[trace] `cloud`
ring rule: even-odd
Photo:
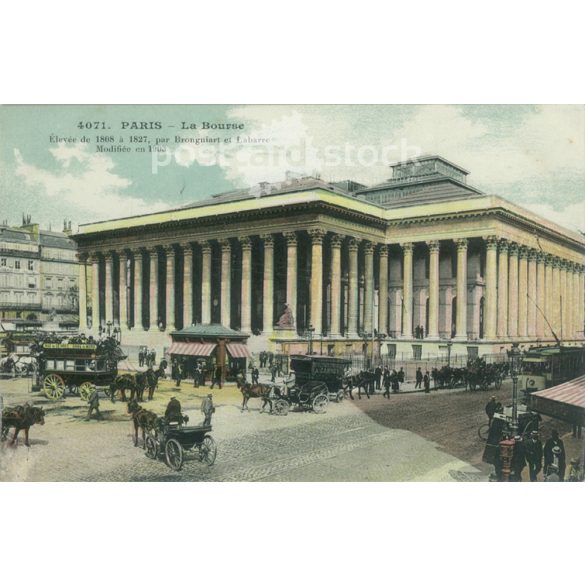
[[[581,203],[570,204],[560,211],[548,204],[542,203],[529,203],[522,206],[538,215],[574,231],[579,231],[585,234],[585,206]]]
[[[161,201],[149,203],[140,198],[131,196],[126,191],[133,182],[114,171],[115,163],[110,157],[100,153],[89,152],[87,145],[79,143],[71,146],[63,144],[49,150],[57,164],[57,170],[53,172],[26,162],[19,149],[14,149],[15,166],[15,174],[23,180],[25,185],[46,200],[46,209],[58,212],[61,216],[66,215],[78,223],[149,213],[167,208],[169,206]]]

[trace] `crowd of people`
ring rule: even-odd
[[[139,350],[138,355],[139,367],[153,367],[156,363],[156,350],[153,348],[151,349],[145,346],[141,346]]]

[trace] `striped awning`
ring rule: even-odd
[[[531,409],[546,415],[579,424],[585,424],[585,376],[581,376],[565,383],[533,393],[528,395],[528,405]]]
[[[216,344],[210,343],[182,342],[173,342],[169,350],[170,354],[178,355],[206,357],[211,354],[216,346]]]
[[[227,343],[226,347],[228,351],[233,358],[252,358],[252,357],[246,345],[237,343]]]

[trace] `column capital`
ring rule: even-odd
[[[368,255],[373,255],[374,251],[374,244],[370,241],[367,240],[363,242],[363,249],[365,254]]]
[[[264,244],[264,248],[273,248],[274,246],[274,236],[271,234],[264,234],[260,236]]]
[[[243,236],[239,238],[239,242],[243,251],[250,251],[252,248],[252,241],[250,237],[248,236]]]
[[[501,254],[502,253],[507,253],[510,247],[510,243],[507,239],[503,238],[499,240],[498,244],[498,248]]]
[[[76,255],[76,257],[79,263],[83,263],[82,264],[87,262],[89,255],[87,252],[77,252]]]
[[[325,230],[321,228],[316,228],[308,230],[309,236],[311,237],[311,241],[313,245],[319,245],[323,243],[323,240],[326,234]]]
[[[530,248],[528,250],[528,259],[531,261],[536,261],[539,253],[536,249]]]
[[[91,252],[89,255],[89,259],[91,263],[95,263],[99,262],[100,258],[100,254],[97,252]]]
[[[212,246],[210,241],[206,240],[199,242],[203,254],[211,254],[212,250]]]
[[[518,256],[519,246],[516,242],[510,241],[508,245],[509,255]]]
[[[137,255],[143,255],[146,251],[147,250],[143,247],[139,247],[131,249],[131,253],[136,256]]]
[[[536,255],[536,259],[538,263],[545,263],[546,261],[546,255],[544,252],[540,251],[538,251]]]
[[[338,234],[333,234],[331,238],[331,247],[334,248],[341,248],[343,240],[343,236],[342,236]]]
[[[551,261],[552,266],[556,269],[560,269],[561,268],[562,260],[559,258],[555,256],[552,256]]]
[[[294,231],[288,231],[283,233],[283,235],[286,240],[287,246],[296,246],[298,241],[297,233]]]
[[[157,254],[159,249],[159,247],[157,246],[151,246],[145,249],[150,254]]]
[[[468,240],[465,238],[461,238],[454,240],[456,244],[458,251],[462,251],[465,250],[466,252],[468,245]]]
[[[410,242],[406,242],[401,244],[400,245],[403,251],[403,253],[412,253],[414,249],[414,243]]]
[[[218,242],[221,248],[222,252],[230,252],[231,250],[231,243],[229,239],[220,239],[222,240],[218,240]]]
[[[176,251],[174,244],[166,244],[168,245],[164,245],[163,248],[166,254],[169,255],[173,255],[177,252]]]
[[[112,260],[114,255],[114,251],[110,250],[106,250],[108,251],[103,252],[103,256],[106,261],[110,261]]]
[[[440,249],[440,241],[438,240],[432,240],[426,242],[428,248],[430,252],[438,252]]]
[[[529,248],[526,246],[523,245],[519,246],[519,255],[520,259],[527,259],[529,254]]]
[[[498,245],[498,239],[495,235],[491,235],[483,238],[485,242],[487,251],[488,250],[492,250],[497,249]]]
[[[359,238],[350,237],[348,240],[348,247],[350,251],[357,252],[358,248],[359,248],[360,240]]]
[[[543,255],[545,264],[548,266],[554,266],[554,257],[552,254],[544,253]]]
[[[380,258],[381,257],[388,257],[389,252],[388,245],[386,244],[381,244],[378,246]]]
[[[191,244],[189,243],[188,243],[181,244],[181,248],[185,256],[186,255],[192,255],[193,253],[193,249]]]

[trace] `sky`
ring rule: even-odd
[[[62,229],[65,218],[74,226],[84,223],[151,212],[187,204],[221,192],[284,179],[287,172],[316,175],[326,180],[352,179],[371,186],[391,178],[390,164],[421,154],[438,154],[469,170],[468,182],[489,194],[499,195],[569,229],[585,231],[585,109],[581,106],[415,105],[360,106],[211,106],[0,106],[0,220],[19,226],[23,212],[45,228]],[[97,152],[99,146],[115,150]],[[159,152],[147,152],[157,146]]]

